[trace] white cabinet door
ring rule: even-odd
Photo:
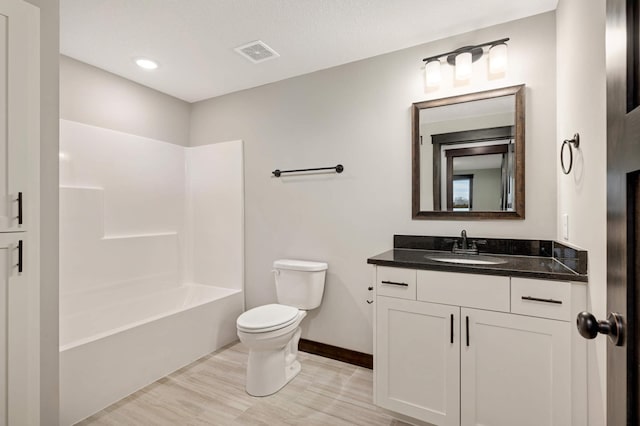
[[[376,404],[384,408],[437,425],[459,425],[459,402],[460,380],[459,371],[460,349],[460,308],[458,307],[379,296],[377,300],[376,321],[377,330],[376,349]]]
[[[27,189],[30,168],[40,167],[37,156],[30,152],[35,145],[39,134],[39,105],[38,101],[39,79],[33,61],[38,52],[37,27],[33,27],[34,13],[37,17],[37,9],[27,3],[16,0],[3,0],[0,4],[0,190],[0,232],[25,230],[28,220],[26,203],[30,203],[30,197],[34,195]]]
[[[25,233],[0,234],[0,425],[27,424],[27,353],[28,333],[26,315],[28,308],[27,298],[28,294],[26,276],[26,249],[23,238]],[[20,251],[20,241],[24,243]]]
[[[461,316],[463,340],[461,344],[461,425],[466,426],[563,426],[571,424],[571,323],[560,321],[466,308],[462,308]],[[467,341],[467,317],[468,321],[468,346]]]

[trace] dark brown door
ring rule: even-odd
[[[607,0],[607,49],[606,53],[607,79],[607,302],[608,318],[598,321],[589,313],[578,314],[578,329],[584,337],[593,338],[599,333],[609,335],[607,350],[607,426],[640,426],[638,414],[640,402],[639,397],[638,316],[640,303],[637,299],[637,285],[640,281],[640,65],[640,9],[637,0]]]
[[[607,9],[607,204],[607,312],[620,314],[625,326],[624,337],[619,346],[608,341],[607,360],[607,424],[611,426],[622,425],[638,425],[638,327],[636,295],[637,276],[640,271],[638,263],[638,244],[640,229],[638,221],[640,194],[640,110],[639,48],[638,0],[607,0]],[[626,39],[619,34],[626,34]]]

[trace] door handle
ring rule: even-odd
[[[610,313],[607,320],[598,321],[593,314],[583,311],[578,314],[576,322],[577,328],[582,337],[589,339],[594,339],[599,333],[607,335],[611,341],[613,343],[617,346],[624,346],[624,332],[625,328],[623,316],[617,313]]]

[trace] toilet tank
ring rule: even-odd
[[[322,299],[324,289],[326,272],[328,268],[328,264],[324,262],[320,262],[301,260],[284,259],[274,261],[273,265],[278,303],[298,308],[304,310],[309,310],[317,308],[320,304]]]

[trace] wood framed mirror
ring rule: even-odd
[[[509,87],[416,103],[412,104],[412,219],[470,220],[477,219],[525,219],[525,137],[524,84]]]

